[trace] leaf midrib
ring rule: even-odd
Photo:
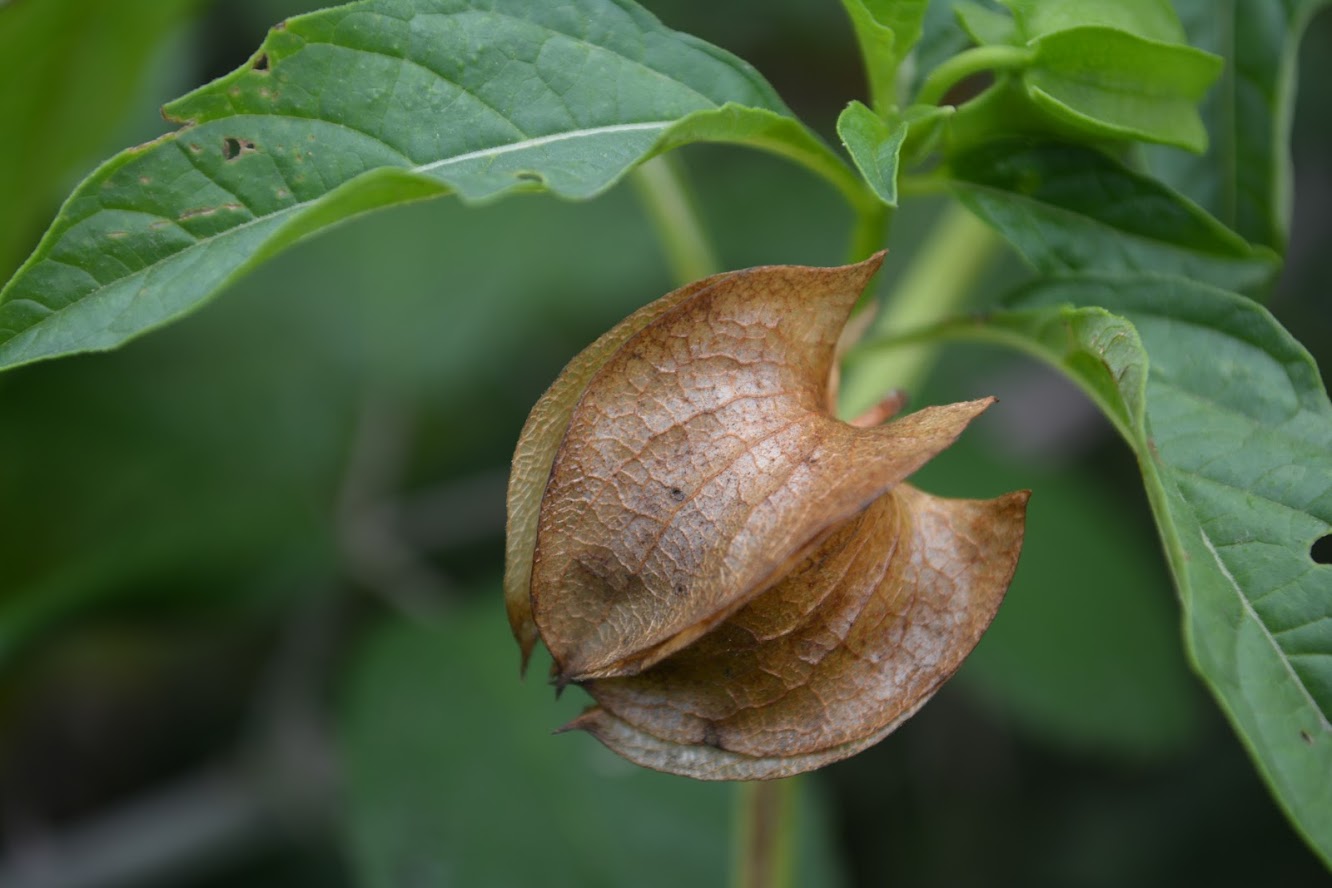
[[[536,137],[411,166],[397,167],[410,174],[425,174],[445,166],[488,156],[496,156],[569,139],[625,132],[665,129],[698,111],[716,109],[723,106],[697,88],[613,46],[593,42],[584,35],[572,34],[543,22],[538,23],[495,8],[484,10],[462,10],[452,13],[414,14],[407,24],[419,18],[453,18],[466,13],[481,12],[570,41],[592,53],[604,53],[627,62],[636,69],[686,90],[704,101],[705,107],[691,110],[678,119],[589,127]],[[107,289],[146,274],[221,238],[242,232],[254,226],[288,217],[325,198],[331,192],[360,177],[356,175],[312,199],[295,203],[265,215],[258,215],[235,226],[201,238],[159,262],[100,285],[57,309],[33,299],[23,300],[40,306],[47,313],[38,321],[0,341],[0,350],[24,333],[36,333],[70,308],[98,298]],[[449,84],[475,100],[522,133],[521,128],[472,89],[416,59],[390,54],[376,48],[338,43],[328,40],[312,40],[302,33],[302,46],[287,57],[297,55],[303,48],[317,45],[372,55],[412,65]],[[781,110],[780,100],[753,70],[740,61],[721,57],[706,45],[690,42],[689,49],[730,66],[763,101],[764,110]],[[300,120],[314,120],[346,126],[344,122],[313,116],[289,114],[250,114],[254,116]],[[375,135],[348,127],[403,157],[403,152]],[[684,38],[654,18],[651,31]],[[204,116],[191,124],[210,123],[237,115]],[[632,18],[634,10],[618,0],[612,2]],[[7,303],[4,289],[0,289],[0,307]],[[15,272],[15,280],[23,273],[27,263]],[[184,129],[170,135],[179,139]],[[159,217],[178,225],[179,220]]]
[[[1310,708],[1318,718],[1320,730],[1332,734],[1332,723],[1296,671],[1288,656],[1259,615],[1231,573],[1206,532],[1199,523],[1199,537],[1213,559],[1218,570],[1229,587],[1240,601],[1244,612],[1260,629],[1264,638],[1276,653],[1281,666]]]
[[[1231,573],[1227,564],[1204,527],[1195,505],[1177,484],[1172,484],[1180,499],[1187,506],[1196,526],[1200,538],[1229,589],[1239,601],[1244,615],[1259,627],[1263,637],[1307,705],[1315,714],[1323,731],[1332,733],[1332,723],[1308,687],[1295,670],[1290,657],[1273,634],[1270,628],[1257,612],[1253,603]],[[1275,505],[1311,517],[1310,513],[1247,490],[1240,491],[1232,485],[1213,476],[1181,467],[1174,462],[1161,459],[1162,469],[1171,475],[1178,473],[1196,477],[1249,496],[1255,496]],[[1210,400],[1161,378],[1154,367],[1150,372],[1151,383],[1196,398],[1206,404],[1215,404]],[[1231,416],[1244,416],[1228,408],[1219,411]],[[1187,571],[1176,571],[1182,582],[1187,582]]]
[[[670,120],[608,125],[567,131],[473,151],[415,166],[393,167],[384,166],[369,170],[330,189],[317,197],[294,203],[267,215],[259,215],[222,231],[196,239],[193,243],[162,260],[94,288],[77,299],[56,309],[38,302],[49,314],[0,342],[0,349],[18,336],[37,330],[69,309],[96,298],[109,288],[149,273],[216,241],[220,238],[230,237],[258,224],[271,222],[293,214],[325,199],[334,191],[366,175],[372,174],[381,169],[397,169],[408,174],[423,175],[447,165],[490,156],[497,156],[561,141],[625,132],[665,130],[678,121]],[[266,115],[294,120],[315,119],[281,115]],[[60,262],[48,254],[41,261]],[[36,302],[30,298],[16,302]],[[8,304],[8,300],[2,300],[0,306]]]

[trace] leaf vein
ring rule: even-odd
[[[1278,642],[1269,628],[1257,613],[1252,603],[1247,597],[1205,531],[1199,528],[1199,537],[1205,547],[1214,559],[1216,567],[1238,599],[1246,616],[1254,622],[1276,654],[1284,670],[1310,708],[1317,714],[1322,730],[1332,731],[1332,724],[1305,683],[1295,670],[1288,654]]]

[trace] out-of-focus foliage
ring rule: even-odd
[[[524,699],[500,706],[553,730],[563,720],[538,680],[517,687],[491,577],[500,564],[502,476],[525,411],[565,361],[610,324],[671,286],[664,264],[631,193],[617,189],[596,203],[575,205],[529,197],[470,211],[443,201],[357,221],[276,259],[200,314],[116,353],[24,368],[0,381],[0,798],[23,817],[4,821],[0,859],[13,860],[32,842],[9,823],[39,822],[46,839],[114,812],[223,756],[264,754],[250,696],[268,698],[292,659],[284,628],[305,622],[310,603],[339,612],[347,639],[319,664],[305,702],[336,709],[338,749],[372,751],[389,772],[353,760],[336,830],[250,840],[179,884],[330,885],[387,864],[375,835],[413,812],[385,807],[409,760],[422,774],[440,831],[460,830],[449,770],[459,747],[395,744],[366,715],[393,714],[396,735],[464,732],[499,712],[478,672]],[[986,394],[1004,381],[994,418],[919,480],[938,493],[977,496],[1034,486],[1029,543],[1007,603],[955,686],[882,747],[821,775],[851,883],[1178,884],[1198,877],[1318,885],[1326,874],[1291,832],[1182,661],[1175,604],[1127,452],[1081,403],[1025,361],[960,347],[950,352],[935,390],[915,402]],[[724,265],[840,262],[846,215],[825,185],[777,161],[709,147],[684,152]],[[752,60],[798,112],[810,108],[828,136],[839,103],[863,90],[837,5],[783,0],[756,17],[745,6],[672,0],[650,5],[665,20]],[[1328,367],[1332,335],[1326,319],[1327,149],[1318,110],[1327,105],[1332,19],[1313,20],[1295,126],[1298,188],[1289,269],[1271,304]],[[207,26],[177,37],[198,48],[158,72],[163,82],[192,84],[241,64],[271,24],[319,3],[243,0],[205,12]],[[695,788],[672,789],[672,810],[713,828],[699,859],[724,860],[726,818]],[[564,785],[545,769],[604,757],[590,738],[531,736],[551,758],[532,766],[550,788]],[[915,205],[897,215],[883,287],[906,265],[934,209]],[[408,543],[436,584],[399,584],[366,526]],[[472,776],[503,771],[514,747],[498,742],[467,749]],[[1052,419],[1004,420],[1025,404],[1058,403]],[[87,122],[87,142],[105,145],[116,122]],[[495,804],[524,805],[528,789],[504,783]],[[415,606],[439,619],[438,629],[405,625]],[[926,27],[924,52],[961,32]],[[29,212],[29,226],[50,215],[49,193]],[[1020,274],[1012,265],[995,272],[995,293]],[[369,589],[350,606],[335,588]],[[452,648],[502,663],[456,660]],[[367,648],[352,642],[364,627],[373,633]],[[185,692],[161,691],[166,674]]]
[[[488,584],[483,600],[451,612],[438,629],[400,624],[380,629],[358,654],[348,696],[342,746],[349,769],[347,836],[359,883],[367,887],[544,884],[549,886],[714,884],[730,865],[726,837],[733,825],[733,796],[728,786],[687,781],[632,766],[600,746],[569,737],[551,739],[550,729],[576,716],[582,704],[571,695],[557,704],[540,682],[514,682],[512,651],[493,642],[506,631],[499,611],[485,603],[501,594],[497,584]],[[838,866],[829,838],[827,813],[808,792],[803,793],[790,839],[798,846],[797,884],[838,886]],[[441,676],[465,676],[469,680],[441,683]],[[541,671],[549,665],[544,655],[533,665]]]
[[[128,114],[138,118],[142,109],[134,106],[144,95],[138,87],[164,39],[172,35],[201,4],[201,0],[126,0],[110,4],[83,0],[42,0],[35,2],[0,3],[0,81],[9,85],[0,92],[0,116],[9,135],[0,141],[0,195],[4,195],[6,210],[0,217],[0,278],[7,279],[44,227],[70,176],[101,153],[116,147],[107,136],[123,127]]]

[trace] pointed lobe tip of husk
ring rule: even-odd
[[[834,269],[773,266],[732,273],[687,293],[619,343],[587,382],[573,408],[541,502],[531,574],[530,607],[542,638],[571,681],[641,672],[703,634],[771,582],[783,565],[833,525],[848,518],[948,445],[987,401],[922,410],[872,431],[857,429],[832,417],[825,397],[835,348],[845,319],[884,256],[879,254],[857,265]]]
[[[903,484],[833,535],[786,578],[709,635],[639,676],[590,682],[585,687],[599,705],[579,725],[620,754],[646,766],[702,779],[764,779],[821,767],[877,743],[918,710],[957,669],[995,615],[1014,573],[1021,547],[1028,492],[1023,491],[986,501],[940,499]]]
[[[818,767],[876,743],[924,703],[974,646],[1003,598],[1021,547],[1025,492],[989,501],[938,500],[901,482],[953,442],[994,397],[894,415],[902,399],[891,399],[861,426],[838,421],[830,412],[836,347],[853,306],[885,257],[882,251],[856,265],[830,269],[772,266],[719,275],[678,290],[641,309],[573,360],[534,409],[516,451],[510,489],[505,591],[509,620],[526,662],[538,638],[550,649],[556,693],[572,682],[582,685],[598,703],[559,730],[584,730],[627,758],[653,768],[705,779],[768,779]]]

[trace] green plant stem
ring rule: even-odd
[[[941,103],[951,88],[969,76],[986,71],[1008,70],[1023,67],[1030,63],[1034,55],[1033,51],[1024,47],[1004,46],[983,46],[961,52],[941,64],[930,73],[922,85],[916,100],[918,104],[935,105]]]
[[[790,888],[792,881],[792,823],[795,798],[795,777],[770,781],[748,781],[737,784],[738,815],[737,820],[733,888]]]
[[[847,259],[848,263],[860,262],[881,249],[886,239],[888,227],[892,217],[892,209],[876,201],[875,205],[858,210],[852,233]]]
[[[630,176],[665,253],[677,283],[683,285],[719,272],[720,265],[707,235],[687,181],[682,162],[674,155],[660,155],[637,167]]]
[[[885,307],[867,333],[867,338],[876,339],[937,324],[957,311],[998,246],[998,238],[988,227],[958,203],[950,203],[906,270]],[[897,388],[910,392],[918,388],[937,357],[937,344],[921,343],[867,353],[847,367],[840,400],[841,416],[857,416],[877,403],[886,391]]]
[[[947,175],[939,171],[928,172],[930,173],[918,174],[900,173],[898,180],[898,189],[899,197],[915,197],[942,194],[948,190],[951,180]]]

